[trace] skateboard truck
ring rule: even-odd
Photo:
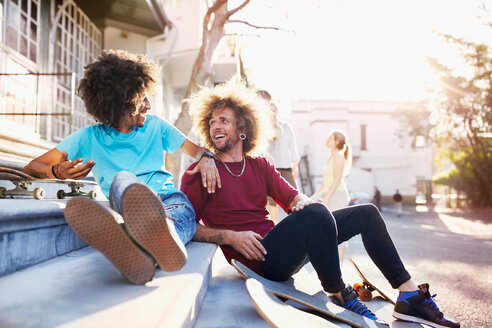
[[[29,191],[28,188],[31,183],[30,181],[13,181],[11,182],[15,185],[15,189],[8,190],[4,187],[0,187],[0,198],[6,198],[7,195],[16,196],[32,196],[36,199],[38,200],[42,200],[45,196],[45,192],[43,188],[36,188],[32,191]]]
[[[63,199],[67,197],[72,197],[81,195],[90,197],[91,199],[95,199],[97,195],[95,191],[93,190],[86,192],[81,191],[82,186],[81,185],[74,182],[75,183],[68,183],[71,189],[70,193],[63,190],[58,190],[57,193],[57,198],[59,199]]]

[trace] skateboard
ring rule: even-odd
[[[368,281],[356,264],[350,257],[348,260],[352,265],[359,276],[362,279],[362,283],[354,284],[354,288],[358,293],[361,300],[366,302],[371,301],[373,297],[372,292],[377,291],[382,298],[394,305],[395,305],[395,301],[384,293],[383,291]]]
[[[251,300],[260,316],[273,327],[278,328],[294,328],[311,327],[315,328],[328,327],[338,327],[338,326],[320,317],[297,309],[289,305],[287,305],[271,292],[265,289],[263,285],[255,279],[251,278],[246,280],[246,288]]]
[[[97,195],[95,191],[84,192],[80,189],[85,185],[97,185],[96,182],[87,180],[59,179],[44,179],[36,178],[16,169],[5,167],[0,167],[0,179],[11,181],[15,186],[15,188],[9,190],[4,187],[0,187],[0,198],[5,198],[8,196],[31,196],[41,201],[45,196],[45,192],[43,188],[34,188],[34,190],[29,190],[29,186],[34,182],[43,183],[55,183],[68,185],[71,189],[71,191],[67,192],[61,189],[57,191],[57,199],[63,199],[66,197],[70,197],[82,195],[95,199]]]
[[[386,325],[379,323],[350,311],[323,299],[306,293],[294,287],[282,282],[277,282],[269,280],[260,276],[240,262],[233,259],[231,263],[235,269],[239,272],[244,279],[253,278],[261,283],[265,289],[280,297],[296,302],[331,318],[348,324],[353,327],[387,327]]]

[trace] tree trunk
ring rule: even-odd
[[[204,18],[203,25],[203,29],[202,44],[200,48],[199,53],[193,67],[189,83],[185,95],[185,99],[189,98],[200,86],[205,85],[208,81],[212,73],[212,60],[213,54],[218,44],[225,33],[224,28],[229,16],[227,9],[228,0],[216,0],[214,4],[209,8]],[[181,111],[174,125],[187,136],[191,130],[192,122],[189,111],[189,106],[187,102],[183,102]],[[179,177],[181,162],[181,153],[167,154],[166,159],[166,169],[175,177]]]

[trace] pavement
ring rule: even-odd
[[[417,284],[429,282],[431,294],[437,294],[436,301],[445,316],[459,321],[462,327],[492,327],[492,301],[492,240],[492,230],[491,209],[456,210],[439,207],[429,209],[424,206],[404,207],[404,214],[398,218],[391,207],[383,208],[382,212],[389,232],[406,268],[410,273]],[[350,241],[346,256],[354,259],[367,274],[370,281],[380,286],[392,296],[396,296],[397,292],[391,288],[385,279],[367,255],[360,238],[356,237]]]

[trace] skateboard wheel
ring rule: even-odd
[[[371,300],[372,298],[372,294],[370,290],[366,289],[361,289],[361,291],[359,293],[359,297],[361,300],[366,302]]]
[[[57,193],[57,198],[60,199],[64,199],[65,197],[65,191],[63,190],[58,190]]]
[[[95,199],[97,196],[97,195],[96,191],[92,190],[90,191],[89,191],[88,195],[91,199]]]
[[[2,187],[0,187],[0,198],[6,198],[6,188]]]
[[[363,284],[357,283],[353,285],[354,290],[355,289],[358,294],[360,294],[360,291],[364,288]]]
[[[38,200],[42,200],[44,198],[45,194],[45,192],[43,188],[35,188],[33,192],[33,197]]]

